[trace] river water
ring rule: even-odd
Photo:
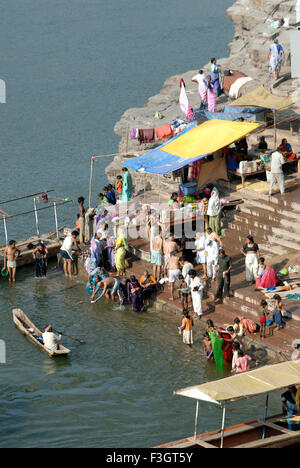
[[[228,54],[227,45],[233,35],[233,26],[225,16],[225,10],[233,0],[150,1],[140,0],[53,0],[47,3],[36,0],[6,0],[1,11],[1,79],[5,80],[7,88],[7,103],[1,106],[0,120],[1,136],[1,201],[53,188],[59,196],[75,199],[80,195],[87,196],[90,155],[116,152],[118,141],[113,132],[114,124],[127,108],[143,106],[148,97],[157,93],[168,76],[200,67],[213,56],[221,57]],[[19,270],[17,287],[9,287],[8,282],[0,278],[0,339],[5,340],[7,363],[0,365],[0,447],[148,447],[193,434],[194,401],[173,395],[173,390],[219,377],[213,365],[208,365],[203,357],[200,334],[196,335],[193,350],[183,345],[177,331],[177,319],[168,313],[150,312],[137,316],[129,309],[124,311],[116,310],[109,304],[90,305],[81,282],[65,280],[52,263],[47,280],[35,280],[33,268]],[[28,342],[13,325],[11,310],[19,306],[40,327],[48,323],[70,335],[86,341],[81,345],[68,339],[63,342],[73,350],[68,358],[51,360]],[[235,405],[227,420],[227,424],[263,416],[263,402],[253,400],[245,404]],[[29,214],[7,222],[9,238],[23,239],[34,233],[34,216]],[[218,409],[210,405],[200,404],[199,432],[219,427],[221,415]],[[32,209],[32,199],[1,206],[7,213],[14,214]],[[68,205],[59,210],[59,223],[73,226],[76,208]],[[53,230],[53,214],[46,211],[40,214],[40,232]],[[104,165],[97,173],[97,182],[100,188],[105,184]],[[3,229],[0,225],[0,242],[4,241]],[[279,406],[276,399],[270,406]]]

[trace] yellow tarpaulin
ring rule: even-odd
[[[261,124],[252,123],[227,121],[214,119],[206,122],[191,130],[177,139],[161,148],[161,151],[172,154],[181,158],[185,158],[187,159],[213,153],[241,139],[254,130],[258,128]]]
[[[247,372],[239,374],[226,378],[215,381],[209,382],[199,385],[185,388],[174,392],[176,394],[188,397],[221,405],[223,403],[237,400],[277,390],[300,383],[300,360],[296,361],[290,361],[278,364],[263,367]]]
[[[270,109],[279,110],[287,108],[295,104],[300,98],[300,96],[296,96],[278,97],[273,95],[268,91],[261,84],[261,86],[250,92],[244,95],[230,104],[230,106],[249,107],[260,107]]]

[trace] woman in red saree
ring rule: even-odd
[[[263,257],[262,256],[259,260],[258,271],[258,277],[256,283],[256,287],[259,288],[263,288],[276,287],[277,281],[277,276],[273,268],[274,267],[268,266],[270,265],[265,265],[265,261]]]
[[[222,349],[223,353],[223,357],[224,361],[231,363],[232,363],[233,354],[233,350],[232,346],[233,340],[230,334],[224,328],[220,327],[218,327],[218,337],[223,339]]]

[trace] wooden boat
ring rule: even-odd
[[[190,437],[161,445],[155,448],[171,449],[219,448],[269,448],[300,447],[300,418],[296,417],[288,420],[283,414],[268,417],[269,393],[287,388],[300,383],[300,360],[296,361],[291,361],[263,367],[247,372],[218,380],[182,389],[174,392],[174,394],[196,399],[196,411],[194,427],[194,435]],[[225,420],[226,408],[228,404],[262,394],[266,395],[265,413],[263,418],[244,423],[231,427],[225,428]],[[199,410],[199,401],[216,404],[222,409],[222,429],[198,435],[197,430]],[[289,430],[288,421],[298,425],[293,427],[299,430]]]
[[[65,227],[61,227],[58,231],[59,237],[57,240],[57,232],[53,231],[39,237],[38,236],[34,236],[16,243],[16,247],[21,251],[20,255],[17,261],[17,267],[30,265],[35,263],[33,256],[33,252],[37,246],[40,241],[42,241],[48,250],[48,259],[55,257],[58,253],[60,249],[62,241],[71,230],[71,229]],[[3,245],[0,248],[0,268],[2,268],[4,264],[4,251],[7,246]]]
[[[64,356],[69,354],[71,351],[67,348],[60,344],[59,345],[59,349],[55,351],[52,351],[46,348],[41,341],[38,340],[34,337],[42,337],[42,332],[35,326],[21,309],[13,309],[12,314],[13,312],[13,320],[18,329],[24,334],[26,338],[48,355],[50,357]]]

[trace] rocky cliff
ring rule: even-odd
[[[296,19],[295,8],[296,0],[238,0],[227,11],[228,17],[233,21],[235,28],[234,38],[229,45],[230,53],[229,57],[217,60],[224,69],[233,69],[242,71],[254,79],[242,88],[244,93],[260,84],[272,89],[274,85],[268,73],[267,51],[274,38],[278,38],[285,51],[286,61],[281,73],[287,78],[290,71],[290,49],[289,28],[272,29],[272,24],[276,18],[288,18],[291,26],[295,24]],[[191,83],[191,78],[198,70],[192,70],[180,75],[172,76],[166,80],[159,94],[150,98],[143,108],[131,108],[124,113],[120,121],[116,123],[114,132],[121,137],[119,148],[119,153],[127,153],[129,158],[136,156],[138,151],[151,148],[151,145],[140,145],[137,140],[131,140],[130,136],[132,128],[151,128],[168,123],[175,119],[182,116],[178,103],[179,91],[179,81],[181,77],[186,81],[189,100],[192,106],[198,109],[199,101],[196,84]],[[157,188],[157,177],[133,174],[137,192],[145,187],[145,176],[147,179],[147,188]],[[113,183],[116,175],[120,173],[121,162],[127,157],[117,156],[111,164],[107,167],[106,172],[108,179]],[[289,80],[288,84],[283,88],[285,94],[294,92],[299,83],[293,84],[293,80]],[[172,190],[173,181],[169,180],[163,180],[163,190]],[[158,110],[163,116],[163,120],[156,120],[155,114]],[[227,99],[224,95],[219,102],[220,107]],[[209,70],[208,63],[203,69]],[[280,86],[276,92],[280,94]],[[179,185],[174,183],[174,187]]]

